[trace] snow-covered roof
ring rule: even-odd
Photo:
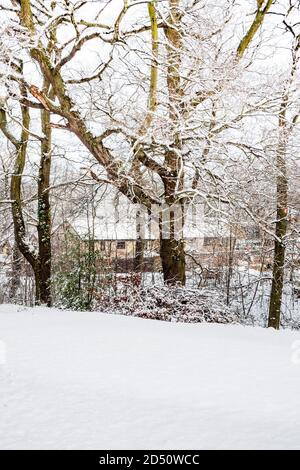
[[[76,219],[70,222],[72,227],[80,237],[85,238],[90,237],[95,240],[131,240],[136,239],[136,229],[134,224],[130,223],[130,221],[124,222],[116,222],[97,218],[93,220],[89,220],[84,218]]]
[[[67,220],[70,225],[81,238],[86,238],[90,237],[95,240],[134,240],[138,238],[138,233],[144,239],[149,240],[154,240],[159,238],[159,228],[157,212],[152,211],[151,216],[144,210],[138,206],[129,205],[121,207],[116,211],[114,207],[109,207],[101,206],[95,216],[85,215]],[[203,215],[203,207],[190,207],[187,212],[184,219],[183,236],[187,239],[210,237],[229,237],[229,229],[228,225],[216,219],[205,219]],[[167,210],[163,217],[163,222],[165,238],[168,238],[170,224]],[[175,232],[180,233],[181,229],[181,217],[179,212],[177,218],[175,213]],[[137,210],[141,212],[137,221]],[[140,232],[138,232],[138,225],[140,228]]]

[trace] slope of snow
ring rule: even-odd
[[[198,324],[176,324],[96,313],[66,312],[42,309],[24,309],[19,307],[2,305],[0,309],[0,449],[178,449],[300,448],[300,388],[299,333],[288,331],[277,332],[255,328]]]

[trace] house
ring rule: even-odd
[[[134,269],[134,262],[142,246],[144,271],[160,271],[159,241],[160,237],[159,224],[161,222],[163,236],[169,238],[170,222],[170,214],[164,210],[161,215],[156,207],[150,212],[139,206],[122,201],[117,207],[104,201],[95,211],[82,214],[76,214],[63,222],[55,230],[55,251],[62,253],[67,251],[71,244],[80,242],[82,249],[91,249],[99,254],[102,266],[106,264],[114,267],[116,271],[128,272]],[[184,227],[181,226],[181,208],[178,209],[178,217],[174,216],[175,221],[174,226],[175,236],[183,233],[188,265],[198,261],[202,263],[208,261],[213,256],[222,255],[227,249],[230,232],[228,225],[214,218],[204,218],[203,205],[189,206],[184,216]],[[171,210],[177,211],[177,207]]]

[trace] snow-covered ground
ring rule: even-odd
[[[258,328],[204,324],[177,324],[95,313],[66,312],[42,309],[30,309],[1,305],[0,311],[0,449],[7,449],[176,449],[273,448],[277,449],[300,448],[300,333],[288,331],[277,332]]]

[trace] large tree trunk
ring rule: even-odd
[[[41,144],[41,156],[39,172],[38,193],[38,227],[39,259],[38,273],[39,287],[39,302],[48,306],[51,306],[52,302],[51,293],[51,221],[50,198],[49,192],[51,159],[51,139],[50,114],[47,110],[41,111],[42,126],[42,130],[44,137]]]
[[[276,236],[274,250],[273,271],[271,292],[269,310],[268,326],[279,330],[280,324],[281,309],[284,280],[285,254],[285,245],[288,223],[288,181],[286,161],[286,149],[288,141],[286,114],[288,99],[287,95],[284,96],[279,117],[279,127],[280,131],[279,142],[276,158],[277,181],[276,194],[276,208],[277,215],[275,233]]]
[[[178,123],[178,115],[181,113],[183,92],[180,73],[182,58],[181,54],[182,38],[180,27],[182,15],[181,0],[169,0],[169,15],[167,25],[164,31],[167,41],[167,81],[169,105],[169,113],[170,121],[173,125],[173,137],[175,150],[169,148],[165,153],[165,165],[171,170],[169,175],[166,176],[162,175],[165,192],[165,203],[168,207],[169,225],[167,230],[168,236],[166,237],[161,222],[160,225],[160,253],[165,284],[177,284],[184,285],[186,280],[185,265],[185,255],[183,235],[184,214],[182,201],[177,200],[176,196],[176,192],[183,189],[184,177],[183,165],[180,157],[182,145],[180,131]]]
[[[289,108],[290,100],[289,94],[293,81],[296,76],[299,59],[300,41],[300,37],[298,36],[292,51],[292,64],[290,78],[286,85],[285,93],[283,94],[279,116],[279,143],[276,158],[277,184],[276,205],[277,213],[275,234],[276,236],[274,250],[273,274],[269,310],[268,326],[277,329],[280,327],[280,321],[284,280],[284,275],[286,248],[286,242],[288,227],[288,187],[287,154],[287,148],[290,136],[294,127],[298,122],[299,112],[291,119],[291,115],[287,117],[287,112]]]
[[[280,327],[281,308],[282,302],[282,297],[284,281],[285,250],[285,245],[280,241],[275,240],[275,245],[273,271],[272,284],[269,310],[268,327],[279,329]]]
[[[186,280],[185,267],[185,259],[184,240],[177,240],[173,238],[167,239],[161,238],[160,243],[160,253],[162,265],[164,281],[166,284],[173,285],[177,284],[184,285]]]
[[[144,270],[144,258],[145,244],[145,240],[140,237],[137,237],[135,246],[134,265],[134,271],[138,273],[142,273]]]
[[[288,187],[284,154],[279,153],[277,160],[277,165],[279,173],[277,180],[277,215],[276,228],[275,232],[276,236],[274,250],[273,271],[271,292],[269,310],[268,326],[279,330],[280,324],[281,309],[282,301],[282,297],[284,282],[285,252],[285,239],[287,232],[288,222],[287,218],[288,208]]]
[[[35,268],[34,272],[35,288],[35,305],[41,305],[42,303],[41,299],[40,282],[40,269]]]
[[[185,261],[185,245],[183,236],[184,216],[183,208],[179,205],[175,207],[173,206],[165,206],[160,215],[159,227],[160,231],[160,254],[164,279],[165,284],[176,284],[185,285],[186,278]]]
[[[39,263],[39,267],[35,269],[35,277],[37,285],[36,286],[36,305],[45,305],[50,307],[52,303],[51,296],[51,264],[45,264]]]

